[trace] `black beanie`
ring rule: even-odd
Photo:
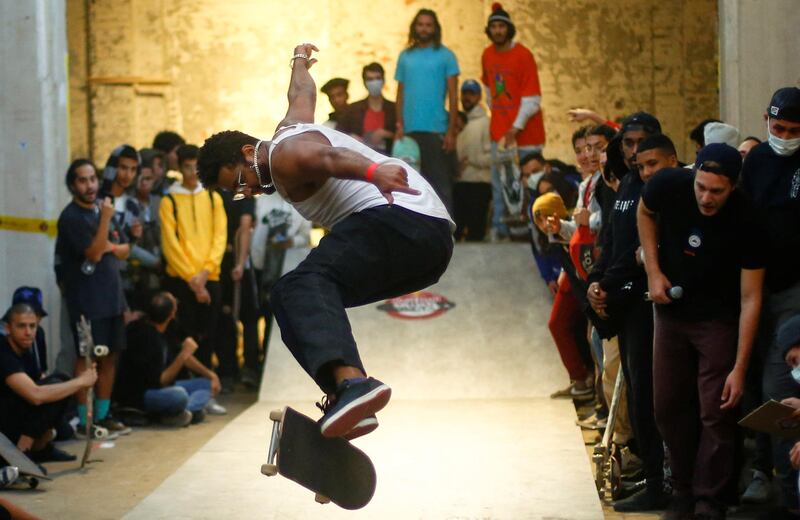
[[[507,11],[504,10],[502,6],[499,2],[494,2],[492,5],[492,11],[487,21],[487,26],[494,21],[501,21],[507,24],[513,29],[514,25]]]

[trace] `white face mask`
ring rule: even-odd
[[[530,190],[536,191],[538,182],[545,173],[544,169],[539,171],[535,171],[531,173],[527,180],[527,185]]]
[[[800,364],[792,369],[791,374],[792,378],[799,384],[800,384]]]
[[[773,151],[778,155],[783,156],[789,156],[794,154],[800,147],[800,138],[790,139],[783,139],[773,135],[770,130],[769,123],[768,121],[768,142]]]
[[[381,94],[382,89],[384,85],[384,80],[380,79],[374,79],[370,80],[366,80],[365,85],[370,95],[377,96]]]

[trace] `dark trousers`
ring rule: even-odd
[[[457,170],[457,159],[454,152],[444,152],[442,135],[431,132],[411,132],[406,134],[416,141],[420,149],[420,172],[423,176],[432,186],[450,213],[453,214],[453,179]]]
[[[424,216],[396,206],[380,206],[350,215],[335,226],[331,231],[297,268],[283,276],[274,286],[271,293],[271,304],[284,342],[300,364],[325,393],[333,393],[336,387],[331,369],[338,365],[352,366],[364,370],[345,309],[375,302],[420,290],[436,282],[446,269],[452,254],[453,243],[448,223],[443,220]]]
[[[487,182],[456,182],[453,189],[454,199],[454,219],[457,227],[455,234],[456,240],[477,241],[484,240],[487,227],[489,205],[491,201],[491,184]]]
[[[721,398],[726,379],[735,364],[737,350],[738,320],[715,320],[692,322],[674,318],[656,309],[653,370],[655,414],[658,426],[669,452],[675,492],[683,496],[692,496],[719,504],[725,503],[731,480],[736,478],[736,410],[720,410]]]
[[[69,397],[60,400],[39,405],[34,405],[20,397],[13,396],[3,405],[4,417],[0,418],[0,430],[12,443],[16,444],[21,436],[24,435],[35,439],[40,437],[59,423],[68,405]],[[39,386],[44,385],[61,383],[70,380],[69,376],[56,372],[36,382]]]
[[[629,413],[640,456],[643,461],[645,476],[649,485],[660,486],[663,482],[663,469],[664,453],[662,440],[655,422],[653,403],[653,308],[651,303],[643,301],[633,301],[624,313],[618,337],[622,367],[627,387]]]
[[[192,338],[199,344],[194,356],[205,366],[211,368],[212,355],[216,350],[215,340],[221,312],[221,292],[220,283],[216,281],[208,281],[206,287],[211,297],[211,302],[207,304],[198,302],[188,283],[179,278],[167,277],[164,283],[164,288],[175,296],[178,300],[177,321]],[[218,351],[218,360],[223,364],[224,352],[221,356]]]

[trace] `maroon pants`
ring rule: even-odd
[[[586,334],[586,323],[578,302],[572,291],[568,278],[562,273],[549,320],[548,325],[562,361],[569,374],[570,380],[585,381],[590,374],[581,356],[578,344],[578,334]]]
[[[656,309],[655,318],[653,374],[654,380],[654,402],[656,422],[669,451],[675,491],[679,494],[720,503],[734,475],[736,418],[734,411],[720,409],[722,393],[726,379],[735,364],[738,334],[737,320],[714,320],[693,322],[673,318]]]

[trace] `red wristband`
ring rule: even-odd
[[[374,177],[374,174],[379,165],[377,162],[373,162],[368,168],[365,175],[365,178],[367,182],[372,182]]]

